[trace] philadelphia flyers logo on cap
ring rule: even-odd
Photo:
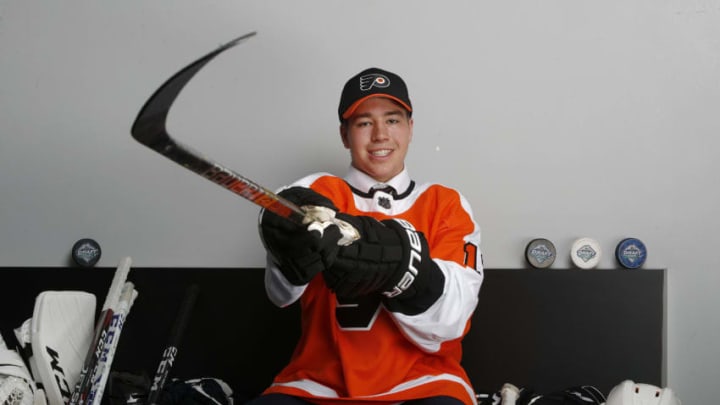
[[[368,91],[374,87],[379,88],[387,88],[390,84],[390,80],[384,75],[376,73],[365,75],[360,77],[360,89],[363,91]]]

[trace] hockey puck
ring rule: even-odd
[[[73,261],[78,265],[82,267],[93,267],[100,260],[101,254],[101,249],[99,244],[94,239],[84,238],[79,240],[73,245],[71,253]]]
[[[525,256],[528,263],[535,268],[548,268],[554,263],[556,256],[556,249],[553,243],[547,239],[537,238],[530,241],[527,245],[525,251]]]
[[[615,252],[616,258],[621,266],[630,269],[635,269],[641,267],[645,262],[647,255],[647,250],[643,242],[635,238],[625,238],[618,243]]]
[[[571,250],[571,260],[576,266],[582,269],[590,269],[595,267],[599,263],[601,256],[601,251],[599,243],[593,239],[589,238],[579,238],[573,244]]]

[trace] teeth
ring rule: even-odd
[[[386,149],[382,150],[378,150],[370,153],[374,156],[382,157],[383,156],[387,156],[391,151],[392,150]]]

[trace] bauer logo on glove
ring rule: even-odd
[[[422,264],[422,259],[423,247],[419,235],[412,224],[407,221],[400,219],[394,220],[405,229],[407,237],[409,249],[409,255],[405,272],[395,286],[390,290],[383,292],[384,296],[391,298],[399,295],[406,291],[412,284],[415,280],[418,273],[417,267]]]

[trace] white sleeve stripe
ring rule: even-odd
[[[475,404],[477,404],[474,391],[461,377],[448,373],[443,374],[423,376],[414,380],[406,381],[396,386],[385,392],[373,395],[361,396],[357,397],[358,399],[369,398],[376,398],[394,394],[419,387],[429,383],[440,381],[451,381],[461,385]],[[271,386],[292,387],[306,392],[316,397],[325,398],[339,398],[338,392],[326,386],[314,381],[306,379],[301,380],[292,381],[281,383],[275,383]]]
[[[302,390],[311,394],[318,397],[331,398],[340,398],[336,391],[328,387],[311,380],[303,379],[304,380],[291,381],[283,383],[275,383],[271,386],[277,386],[290,387]]]
[[[267,295],[272,303],[279,307],[287,307],[296,301],[303,293],[307,285],[297,286],[290,283],[284,276],[268,252],[267,257],[267,262],[265,272],[265,287]]]
[[[445,276],[444,292],[436,302],[423,313],[410,316],[399,313],[392,313],[396,322],[406,335],[421,348],[428,352],[437,352],[443,342],[461,337],[470,318],[478,302],[478,293],[483,280],[483,273],[474,271],[469,271],[455,262],[434,259]]]

